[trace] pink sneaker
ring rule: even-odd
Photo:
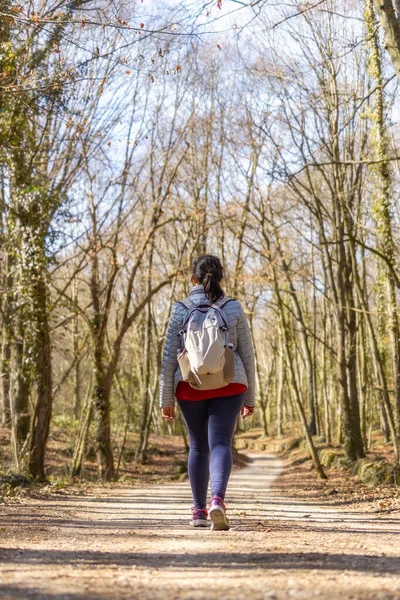
[[[212,523],[212,530],[229,530],[230,527],[229,522],[226,516],[226,507],[222,499],[217,496],[215,496],[211,499],[209,513]]]
[[[205,509],[198,509],[194,507],[192,509],[192,517],[190,521],[190,525],[194,527],[207,527],[207,521],[208,511]]]

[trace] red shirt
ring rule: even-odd
[[[175,396],[178,400],[197,401],[218,397],[234,396],[246,392],[247,388],[244,384],[238,383],[231,383],[224,387],[216,390],[197,390],[191,387],[189,383],[181,381],[178,384]]]

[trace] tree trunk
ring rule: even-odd
[[[277,406],[277,436],[282,438],[283,430],[283,393],[285,373],[285,367],[283,357],[283,341],[279,347],[278,356],[278,378],[276,398]]]
[[[362,446],[361,433],[354,430],[354,424],[357,416],[352,414],[351,400],[349,393],[350,385],[349,387],[346,348],[346,316],[345,312],[346,300],[346,296],[345,283],[343,275],[346,269],[346,262],[343,238],[344,233],[342,227],[340,226],[341,231],[339,245],[339,262],[337,272],[337,286],[339,298],[339,303],[336,310],[337,314],[337,348],[338,352],[337,367],[337,373],[339,385],[343,432],[344,436],[344,448],[346,456],[349,460],[354,461],[364,455]]]
[[[12,422],[13,448],[19,453],[28,435],[30,426],[29,402],[31,387],[31,374],[27,363],[27,359],[24,341],[22,335],[19,334],[12,345],[11,358],[12,377],[11,378],[11,400]],[[19,462],[19,457],[14,456],[16,464]]]
[[[79,432],[75,444],[75,448],[72,462],[71,477],[79,477],[81,473],[89,432],[93,414],[92,383],[92,377],[91,375],[87,391],[86,398],[85,398],[81,413]]]
[[[350,244],[351,258],[354,266],[353,271],[354,279],[358,296],[359,303],[363,311],[364,316],[368,329],[373,367],[376,380],[382,391],[381,395],[383,406],[384,423],[386,421],[388,427],[392,433],[394,450],[397,463],[399,459],[399,448],[396,441],[395,426],[389,395],[385,370],[383,361],[376,336],[372,321],[368,303],[365,297],[364,291],[361,286],[361,282],[357,268],[357,261],[355,245],[352,240]]]
[[[330,363],[327,356],[328,351],[327,346],[327,311],[326,302],[324,299],[323,304],[323,345],[322,368],[322,376],[323,380],[322,382],[323,394],[324,416],[324,423],[325,441],[329,446],[331,443],[331,426],[330,411],[328,376],[331,380],[331,374]],[[333,381],[330,381],[331,386],[333,386]]]
[[[52,375],[51,350],[48,317],[48,308],[46,284],[43,273],[36,284],[37,316],[37,341],[36,396],[36,404],[32,420],[30,449],[29,454],[29,470],[32,476],[45,481],[44,460],[49,431],[52,409]]]
[[[81,410],[81,393],[80,386],[81,388],[80,375],[80,357],[78,356],[79,348],[79,321],[76,309],[72,322],[72,344],[73,360],[75,360],[73,368],[73,393],[74,415],[76,419],[79,418]],[[73,285],[73,291],[72,298],[74,305],[77,301],[77,294],[78,292],[76,282]]]
[[[140,431],[139,442],[136,454],[136,460],[142,463],[145,459],[147,446],[148,432],[146,436],[147,424],[149,429],[152,417],[152,412],[154,401],[154,394],[152,395],[150,403],[150,380],[151,358],[152,315],[151,310],[151,305],[149,302],[146,307],[145,316],[145,329],[144,352],[144,375],[141,412],[140,421]],[[151,292],[152,282],[152,274],[154,247],[154,240],[152,240],[149,251],[149,259],[147,273],[147,293]]]
[[[347,362],[349,389],[349,394],[352,426],[352,430],[354,437],[354,442],[357,458],[361,458],[365,456],[361,426],[358,385],[357,384],[358,379],[357,374],[357,315],[354,301],[353,286],[353,279],[349,271],[347,278],[347,286],[346,293],[348,309],[347,314],[348,344],[348,355]],[[347,267],[350,271],[352,265],[350,261],[347,261]]]
[[[376,89],[374,96],[373,112],[371,117],[374,127],[375,156],[381,161],[374,167],[377,177],[377,190],[373,210],[377,227],[378,241],[381,251],[389,262],[384,264],[384,274],[386,281],[386,292],[389,316],[389,328],[391,347],[394,395],[395,400],[397,446],[400,446],[400,330],[396,291],[396,284],[393,273],[396,266],[395,253],[395,246],[393,237],[391,207],[392,179],[388,160],[381,160],[389,157],[387,129],[385,121],[384,104],[384,93],[381,52],[377,23],[374,8],[374,0],[365,0],[364,18],[366,26],[367,42],[370,52],[368,67],[369,73],[376,83]],[[400,63],[400,15],[396,15],[391,0],[383,0],[375,5],[381,17],[381,23],[385,32],[385,41],[398,75]]]
[[[99,478],[105,481],[113,480],[115,476],[114,462],[111,441],[110,402],[110,398],[112,381],[104,375],[103,359],[102,354],[96,357],[96,361],[94,373],[94,385],[93,402],[95,410],[96,420],[96,452]]]
[[[373,0],[377,11],[379,15],[381,25],[384,32],[384,40],[385,48],[389,54],[398,79],[400,79],[400,24],[399,19],[394,9],[393,0]]]
[[[13,259],[7,251],[5,261],[5,268],[4,281],[5,291],[2,310],[3,314],[2,333],[1,360],[1,364],[0,371],[2,379],[1,384],[1,398],[2,402],[1,423],[3,427],[9,427],[11,423],[10,390],[10,369],[11,349],[12,327],[11,325],[12,279],[10,272],[10,261]]]

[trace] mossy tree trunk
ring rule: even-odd
[[[375,199],[373,207],[373,213],[376,224],[379,250],[386,260],[385,264],[380,267],[385,293],[385,300],[381,304],[386,304],[388,308],[390,343],[396,418],[396,446],[400,445],[400,332],[398,308],[396,294],[396,282],[394,276],[396,263],[395,258],[395,247],[392,228],[392,213],[391,198],[393,185],[388,158],[388,140],[384,109],[384,93],[382,69],[382,54],[378,32],[378,23],[375,12],[373,0],[364,0],[364,15],[367,43],[369,50],[368,71],[376,86],[373,97],[373,102],[370,112],[370,118],[373,124],[373,146],[378,163],[372,167],[375,175]],[[385,11],[385,2],[377,10]],[[399,23],[397,15],[397,28]]]

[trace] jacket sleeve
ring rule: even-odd
[[[248,388],[246,393],[245,402],[245,406],[255,406],[255,365],[252,338],[248,322],[242,307],[241,305],[237,323],[237,351],[243,363],[248,381]]]
[[[160,380],[160,387],[159,406],[163,408],[174,406],[174,380],[175,372],[178,366],[177,355],[179,349],[181,345],[181,340],[179,333],[183,325],[182,310],[179,304],[175,304],[172,311],[163,352],[162,365]]]

